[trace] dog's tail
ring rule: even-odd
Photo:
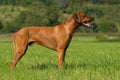
[[[16,34],[13,34],[12,39],[12,44],[15,51],[15,46],[16,48],[15,43]]]

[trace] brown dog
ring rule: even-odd
[[[73,15],[70,19],[65,22],[61,24],[56,26],[46,27],[34,27],[36,26],[31,27],[27,27],[20,30],[14,34],[12,38],[12,42],[14,47],[14,59],[12,61],[10,66],[12,70],[15,66],[16,66],[17,62],[21,59],[24,54],[25,54],[28,47],[30,45],[34,43],[35,43],[39,44],[56,51],[58,52],[58,66],[61,67],[63,66],[65,57],[66,49],[68,48],[69,44],[71,41],[73,34],[78,27],[81,26],[88,27],[86,28],[93,27],[87,22],[90,22],[94,20],[94,18],[87,16],[83,13],[79,12],[78,12],[74,14]]]

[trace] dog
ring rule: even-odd
[[[92,17],[87,16],[85,13],[79,12],[77,12],[73,14],[71,18],[64,22],[59,25],[47,27],[43,26],[37,26],[27,27],[23,28],[17,32],[12,36],[12,42],[14,50],[14,57],[12,61],[11,60],[10,68],[13,69],[14,69],[16,65],[18,62],[22,57],[26,53],[28,46],[34,43],[36,43],[48,48],[54,50],[58,52],[58,67],[62,67],[64,64],[66,51],[71,41],[73,35],[75,31],[79,26],[83,26],[87,28],[92,28],[92,26],[88,23],[91,22],[95,19]]]

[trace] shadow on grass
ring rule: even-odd
[[[63,68],[59,68],[65,70],[78,69],[85,69],[89,68],[96,69],[101,67],[102,68],[110,66],[110,64],[103,64],[105,65],[98,64],[96,65],[88,63],[78,63],[80,64],[72,63],[68,64],[66,63]],[[47,63],[40,63],[36,64],[31,64],[30,67],[31,69],[36,70],[41,70],[54,69],[59,69],[57,64]]]
[[[50,63],[39,63],[37,64],[32,64],[31,63],[30,68],[36,70],[40,70],[53,69],[59,69],[58,66],[58,65]],[[79,64],[75,64],[73,63],[71,64],[65,64],[63,68],[62,69],[68,70],[69,68],[69,70],[77,68],[81,68],[85,69],[93,65],[87,64],[82,64],[84,63]]]
[[[31,65],[31,69],[40,70],[44,70],[50,68],[58,69],[57,68],[59,67],[55,64],[49,63],[40,63],[36,64],[35,65],[33,64]]]
[[[49,68],[54,69],[58,69],[58,65],[50,63],[39,63],[34,65],[33,63],[30,67],[31,69],[38,70],[42,70],[51,69]],[[65,64],[63,68],[61,69],[67,69],[65,70],[69,69],[82,68],[87,68],[89,64]]]

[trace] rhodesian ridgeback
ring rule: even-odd
[[[28,47],[30,45],[34,43],[36,43],[46,47],[50,49],[54,50],[58,52],[58,67],[62,67],[64,64],[66,51],[68,47],[70,42],[71,42],[72,37],[75,31],[79,26],[83,26],[87,28],[91,28],[92,26],[88,23],[94,20],[94,18],[90,17],[83,13],[79,12],[78,12],[74,14],[73,13],[72,17],[63,23],[59,25],[49,27],[37,26],[27,27],[23,28],[14,34],[12,38],[12,41],[14,49],[14,59],[12,60],[10,65],[11,69],[14,69],[17,63],[22,57],[25,54]]]

